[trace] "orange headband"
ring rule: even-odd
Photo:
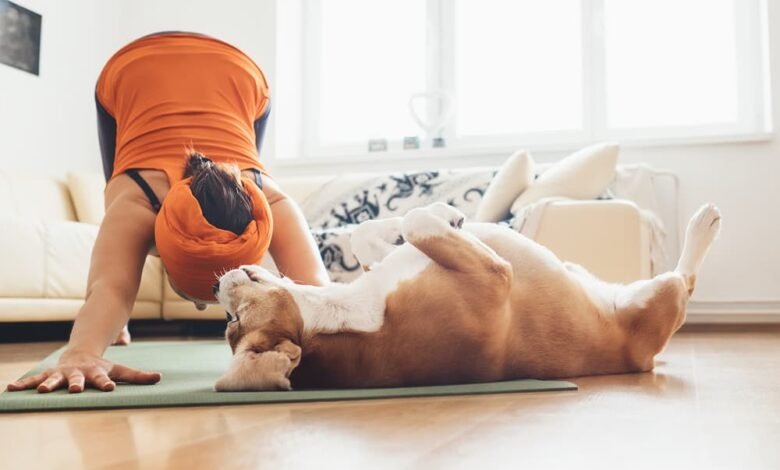
[[[212,287],[221,273],[242,265],[259,263],[269,246],[273,227],[270,207],[264,194],[251,179],[241,177],[242,184],[251,201],[253,219],[241,235],[212,226],[204,217],[200,205],[190,189],[191,177],[181,180],[172,186],[166,196],[155,222],[155,243],[161,259],[172,282],[183,293],[195,299],[206,301],[214,301]]]

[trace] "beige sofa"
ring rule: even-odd
[[[91,251],[103,213],[103,176],[98,173],[71,174],[63,178],[7,173],[0,174],[0,322],[73,320],[83,302]],[[621,282],[650,277],[649,237],[636,206],[628,201],[574,201],[553,203],[545,210],[536,239],[563,259],[580,263],[605,280]],[[149,255],[144,269],[140,291],[132,315],[136,319],[222,319],[225,313],[215,304],[200,312],[171,290],[159,259]],[[301,201],[315,194],[328,178],[276,178],[291,198]]]

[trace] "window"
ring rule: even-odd
[[[355,143],[365,144],[370,137],[387,135],[392,136],[414,135],[415,130],[406,105],[411,93],[426,89],[426,3],[418,0],[367,1],[363,0],[327,0],[321,3],[319,27],[319,53],[315,52],[315,57],[319,59],[315,96],[319,97],[317,138],[324,145]],[[361,21],[360,18],[380,18],[382,21]]]
[[[607,0],[605,22],[606,49],[607,123],[611,128],[652,127],[675,125],[697,125],[737,121],[736,47],[734,21],[734,2],[730,0],[705,0],[681,2],[674,0],[655,0],[652,4],[634,0]],[[705,21],[696,21],[705,9],[707,13]],[[663,23],[663,35],[658,28]]]
[[[456,150],[573,145],[598,139],[652,141],[749,136],[767,132],[768,123],[763,10],[762,0],[465,0],[307,0],[303,2],[304,29],[302,131],[306,156],[341,156],[367,153],[369,139],[385,139],[390,152],[402,150],[404,137],[418,136],[421,149],[430,149],[434,137],[443,137],[447,148]],[[427,127],[416,124],[413,114]]]
[[[541,132],[579,130],[583,128],[582,109],[582,14],[580,0],[515,1],[511,0],[455,0],[453,31],[454,70],[451,86],[456,92],[454,130],[456,136],[483,136]]]

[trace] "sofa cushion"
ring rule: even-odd
[[[518,197],[534,180],[534,163],[529,152],[522,150],[514,153],[507,159],[489,185],[479,205],[474,218],[475,222],[498,222],[505,219],[509,214],[512,204]]]
[[[0,220],[6,230],[0,231],[0,257],[3,261],[3,268],[0,272],[0,297],[81,299],[85,297],[92,249],[99,229],[96,225],[66,221],[48,221],[25,218],[11,218]],[[162,297],[162,270],[159,260],[153,257],[147,257],[138,297],[139,301],[160,301]]]
[[[49,221],[24,218],[13,218],[0,222],[9,229],[0,231],[0,254],[4,262],[0,275],[3,279],[0,283],[0,297],[10,297],[69,298],[73,299],[84,298],[91,251],[98,230],[96,226],[69,221]]]
[[[553,164],[528,186],[513,203],[511,209],[511,214],[518,214],[523,207],[545,198],[556,197],[562,197],[574,199],[593,199],[602,194],[610,183],[614,179],[619,150],[618,145],[613,143],[603,143],[587,147],[576,152]]]
[[[45,277],[43,297],[50,298],[81,298],[85,296],[91,253],[97,235],[98,227],[93,225],[75,222],[63,222],[61,223],[45,223],[44,242],[45,257],[43,269]]]
[[[3,217],[0,221],[4,229],[0,231],[0,259],[2,259],[2,269],[0,269],[0,297],[43,297],[45,278],[44,270],[46,253],[45,244],[45,223],[40,220],[25,218],[9,217]]]
[[[55,178],[42,176],[14,174],[0,172],[0,214],[5,217],[12,216],[35,218],[52,221],[56,220],[63,221],[76,221],[76,215],[66,185],[61,181]]]
[[[74,173],[72,172],[67,174],[66,183],[72,199],[76,215],[79,221],[91,224],[99,225],[102,221],[104,214],[104,191],[106,184],[104,176],[96,172],[84,172]]]

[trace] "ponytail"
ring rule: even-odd
[[[242,187],[240,180],[220,165],[216,165],[209,159],[196,151],[190,151],[185,168],[184,176],[192,178],[190,189],[200,205],[203,215],[208,222],[218,228],[230,231],[237,235],[241,235],[252,220],[252,204],[249,196]]]

